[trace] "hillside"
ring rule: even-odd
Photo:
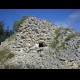
[[[17,33],[8,38],[3,42],[1,42],[0,49],[0,68],[3,69],[79,69],[80,67],[80,33],[78,33],[73,30],[67,28],[59,27],[56,25],[47,20],[42,20],[35,17],[28,17],[27,19],[23,21],[23,23],[19,26],[18,31]]]

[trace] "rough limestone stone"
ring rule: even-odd
[[[78,48],[78,52],[80,53],[80,48]]]

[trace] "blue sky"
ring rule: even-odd
[[[0,20],[4,20],[5,26],[6,29],[6,26],[10,26],[10,29],[12,29],[13,23],[15,20],[19,20],[23,15],[34,16],[38,18],[45,19],[49,20],[55,24],[60,25],[58,26],[69,27],[75,29],[76,31],[80,31],[80,9],[0,9]]]

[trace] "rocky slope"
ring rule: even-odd
[[[46,20],[37,19],[36,17],[30,17],[25,20],[24,21],[19,27],[18,32],[14,35],[7,39],[5,40],[7,41],[2,42],[0,46],[0,51],[4,50],[5,48],[10,49],[11,53],[15,54],[14,55],[14,56],[3,61],[3,63],[1,62],[0,68],[5,69],[37,69],[79,69],[80,67],[80,34],[72,30],[60,27],[57,26],[51,23],[50,21]]]

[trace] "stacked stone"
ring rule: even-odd
[[[52,37],[52,35],[53,31],[58,27],[54,25],[50,22],[46,20],[42,20],[38,19],[35,17],[30,17],[24,21],[23,24],[20,25],[18,31],[19,31],[16,35],[15,47],[16,45],[15,50],[16,50],[20,51],[22,47],[23,49],[23,50],[27,52],[31,50],[33,47],[34,46],[36,45],[34,44],[39,44],[39,42],[45,42],[45,43],[48,47],[51,41]]]

